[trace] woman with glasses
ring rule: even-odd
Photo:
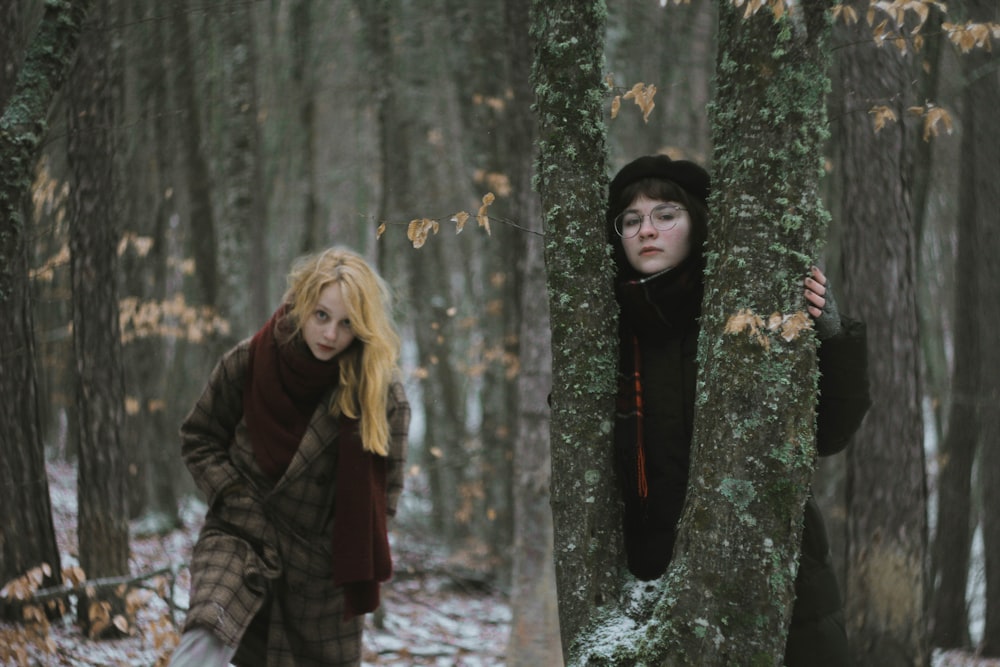
[[[697,345],[703,292],[704,248],[708,227],[707,201],[710,186],[708,173],[696,163],[655,155],[641,157],[623,167],[610,183],[607,228],[617,266],[616,295],[620,308],[620,351],[615,444],[624,502],[624,536],[629,570],[640,580],[659,579],[669,564],[686,491],[694,416]],[[839,316],[824,273],[814,266],[803,282],[804,296],[819,339],[820,397],[817,410],[817,446],[821,456],[842,451],[869,407],[866,348],[863,324]],[[821,513],[811,496],[806,506],[801,561],[795,585],[796,595],[784,664],[790,667],[842,667],[849,664],[842,606]]]

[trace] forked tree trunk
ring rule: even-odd
[[[826,46],[829,28],[823,6],[805,5],[796,16],[777,18],[766,8],[746,21],[738,8],[722,4],[717,107],[712,119],[716,169],[709,270],[700,357],[700,384],[687,504],[672,564],[650,612],[614,599],[620,582],[616,527],[600,521],[620,521],[609,459],[611,424],[605,371],[613,371],[614,333],[589,318],[604,313],[598,296],[612,294],[601,259],[585,256],[591,247],[603,251],[603,199],[590,201],[592,170],[565,157],[580,155],[593,162],[602,137],[587,133],[601,126],[580,121],[599,87],[586,90],[561,67],[592,72],[570,45],[588,44],[589,13],[548,3],[535,25],[540,41],[538,110],[542,121],[541,195],[549,218],[547,254],[553,326],[553,472],[562,631],[573,664],[604,665],[660,664],[677,665],[780,664],[790,613],[804,506],[815,461],[814,434],[816,355],[801,292],[801,279],[818,253],[828,217],[820,202],[818,180],[826,131],[824,97],[828,88]],[[767,326],[776,312],[778,324]]]

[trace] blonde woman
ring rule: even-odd
[[[379,585],[392,574],[385,516],[393,516],[402,486],[410,407],[396,374],[400,342],[392,320],[389,293],[384,282],[358,253],[336,247],[298,260],[291,270],[282,304],[260,331],[225,354],[213,371],[204,392],[182,425],[182,457],[210,506],[191,563],[191,600],[181,641],[170,662],[171,666],[282,665],[360,665],[363,615],[379,605]]]

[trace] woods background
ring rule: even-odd
[[[0,94],[3,176],[0,420],[2,582],[46,561],[58,572],[42,456],[80,462],[80,563],[90,578],[128,574],[128,522],[158,531],[177,526],[180,501],[195,491],[179,459],[177,429],[222,351],[255,331],[278,305],[292,258],[334,243],[352,246],[374,261],[396,291],[408,392],[414,411],[410,470],[398,531],[435,535],[455,566],[509,593],[514,614],[508,664],[550,664],[559,647],[549,496],[549,399],[564,407],[573,393],[552,384],[550,332],[561,342],[581,301],[548,312],[548,296],[585,270],[602,281],[601,245],[573,239],[581,228],[602,234],[605,177],[637,155],[658,152],[710,164],[713,154],[708,107],[715,97],[717,3],[646,0],[565,5],[591,65],[577,80],[550,81],[553,91],[589,86],[579,113],[576,153],[554,142],[537,54],[559,46],[555,18],[563,3],[456,1],[0,0]],[[875,407],[847,454],[821,463],[814,486],[830,528],[858,665],[923,665],[934,647],[975,647],[1000,655],[1000,522],[997,402],[997,212],[1000,196],[1000,73],[987,36],[965,49],[960,25],[997,21],[993,0],[949,2],[885,2],[871,12],[867,1],[841,5],[830,40],[832,91],[826,100],[830,129],[822,188],[832,219],[823,262],[843,311],[868,321]],[[31,53],[46,37],[46,12],[83,21],[75,50],[56,32],[42,57],[59,58],[53,44],[66,46],[64,83],[30,105],[24,96],[42,76]],[[611,120],[612,99],[639,82],[658,88],[648,117],[627,98]],[[441,225],[420,248],[407,236],[411,219]],[[548,181],[589,147],[591,168]],[[568,489],[555,497],[563,507],[587,504],[586,494]],[[557,205],[583,214],[564,226],[552,223]],[[489,192],[489,230],[473,221]],[[462,210],[473,216],[460,234],[451,216]],[[600,508],[613,535],[617,506]],[[586,626],[591,612],[583,607],[569,625]],[[853,6],[860,21],[847,21],[842,8]]]

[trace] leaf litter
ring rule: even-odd
[[[426,541],[427,531],[407,531],[400,525],[392,533],[395,575],[382,589],[381,612],[366,616],[363,644],[363,667],[389,665],[456,667],[502,667],[512,620],[507,597],[490,585],[469,584],[450,573],[448,559],[441,545]],[[181,527],[167,532],[155,531],[156,519],[149,517],[131,523],[130,564],[132,576],[168,568],[173,575],[162,575],[148,581],[130,597],[136,614],[130,637],[93,641],[82,633],[72,610],[43,625],[28,626],[0,621],[0,665],[7,667],[165,667],[176,641],[188,602],[189,574],[187,564],[204,516],[205,506],[197,499],[186,499],[180,507]],[[64,571],[78,571],[76,524],[77,518],[75,466],[61,461],[47,462],[54,522]]]

